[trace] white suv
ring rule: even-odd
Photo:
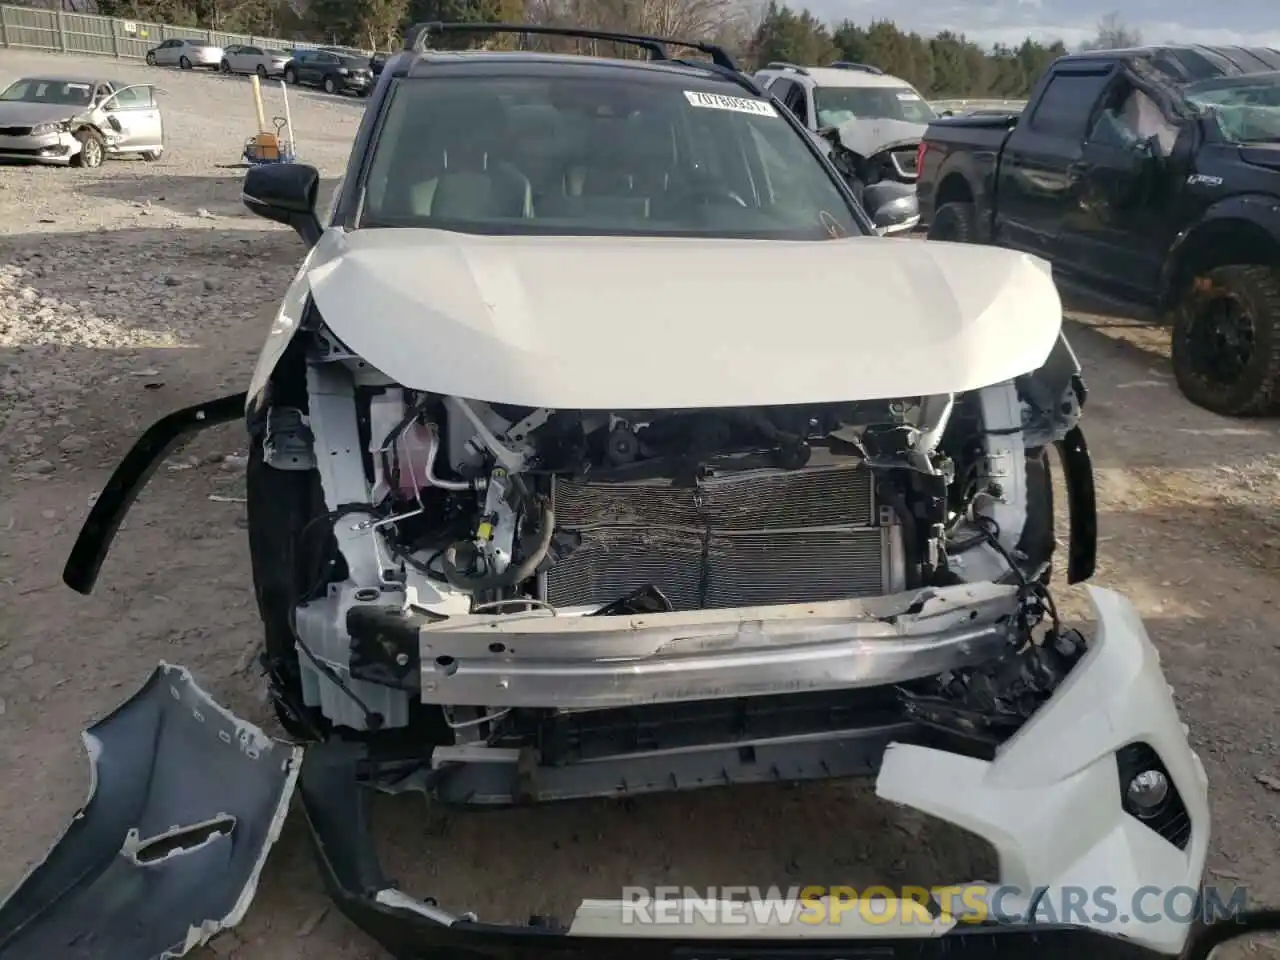
[[[935,118],[935,113],[918,91],[904,80],[885,74],[876,67],[840,61],[827,67],[808,67],[773,61],[754,75],[754,79],[772,94],[811,130],[837,126],[854,118],[886,119],[925,124]]]

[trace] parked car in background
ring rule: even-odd
[[[373,75],[370,58],[331,50],[321,50],[295,51],[293,58],[286,63],[282,72],[287,83],[318,87],[331,94],[352,93],[366,97],[373,85]]]
[[[1280,49],[1165,45],[1073,55],[1056,60],[1033,91],[1021,117],[960,117],[931,124],[922,147],[917,197],[931,239],[998,244],[1050,260],[1060,289],[1100,301],[1125,314],[1170,320],[1172,327],[1172,367],[1180,390],[1194,403],[1227,417],[1266,414],[1280,408],[1280,107]]]
[[[98,168],[107,156],[137,154],[150,161],[159,160],[164,148],[162,115],[154,96],[154,88],[146,84],[129,85],[98,77],[37,76],[18,79],[0,93],[0,160],[15,160]]]
[[[372,54],[370,61],[370,66],[372,74],[375,79],[379,77],[388,61],[395,54],[379,51]]]
[[[224,48],[220,69],[222,73],[251,74],[255,73],[262,78],[282,76],[285,67],[291,58],[291,54],[283,50],[244,45],[235,45]]]
[[[935,113],[919,92],[906,81],[886,74],[875,66],[838,61],[838,65],[825,67],[803,66],[782,62],[772,62],[754,75],[754,79],[780,100],[811,130],[837,126],[854,119],[878,119],[923,125],[934,119]]]
[[[223,47],[205,41],[173,38],[165,41],[147,52],[146,61],[149,66],[178,66],[183,69],[192,69],[198,67],[218,69],[223,58]]]
[[[824,68],[773,61],[755,74],[755,79],[812,132],[819,136],[820,142],[883,233],[907,233],[920,222],[915,192],[916,160],[919,142],[935,112],[912,85],[871,65],[839,61]]]

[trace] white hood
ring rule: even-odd
[[[1061,307],[1047,262],[995,247],[863,237],[811,242],[646,238],[471,237],[436,230],[370,229],[350,233],[330,229],[312,252],[306,278],[323,319],[347,347],[407,387],[483,401],[571,409],[642,409],[818,403],[960,392],[997,383],[1039,368],[1060,333]]]
[[[888,144],[923,139],[928,125],[886,118],[858,118],[839,125],[838,130],[841,143],[847,149],[868,159]]]

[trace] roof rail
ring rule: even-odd
[[[707,43],[641,35],[535,24],[476,23],[458,22],[428,22],[415,24],[406,32],[405,49],[417,53],[426,52],[429,36],[450,33],[516,34],[555,36],[629,44],[648,51],[652,60],[670,60],[666,49],[668,45],[697,50],[710,56],[714,64],[723,69],[738,72],[738,68],[728,53],[720,46]]]
[[[875,66],[867,64],[847,61],[834,61],[828,65],[832,68],[861,71],[877,75],[884,75],[884,71]]]
[[[803,67],[789,62],[781,61],[771,61],[766,65],[765,69],[784,70],[790,70],[808,76],[808,71]]]

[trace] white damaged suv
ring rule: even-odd
[[[1053,892],[1104,885],[1125,893],[1200,884],[1208,838],[1207,785],[1138,614],[1120,595],[1090,587],[1098,622],[1090,640],[1061,622],[1047,585],[1054,562],[1072,583],[1092,576],[1097,537],[1092,470],[1080,423],[1085,391],[1047,263],[996,247],[883,240],[802,125],[713,47],[711,62],[671,60],[657,40],[594,35],[648,49],[649,61],[527,52],[430,52],[421,38],[388,63],[370,100],[327,223],[317,216],[318,172],[296,163],[259,167],[246,176],[243,200],[253,212],[294,227],[309,249],[279,309],[246,392],[176,413],[150,430],[99,498],[64,573],[69,586],[90,591],[119,521],[160,457],[189,432],[247,415],[249,537],[269,688],[288,732],[308,744],[298,784],[331,887],[347,915],[385,943],[466,946],[472,936],[635,936],[621,901],[585,901],[575,916],[504,928],[402,893],[370,866],[364,788],[425,791],[438,803],[491,806],[766,782],[870,775],[880,796],[962,826],[996,847],[1006,912]],[[1190,926],[1171,917],[1141,925],[1093,916],[1037,932],[1082,954],[1122,939],[1126,956],[1178,954]],[[759,935],[885,939],[851,912],[846,926]],[[952,919],[897,936],[985,937]],[[1069,530],[1054,530],[1054,470],[1066,495]],[[714,924],[664,936],[737,937]]]

